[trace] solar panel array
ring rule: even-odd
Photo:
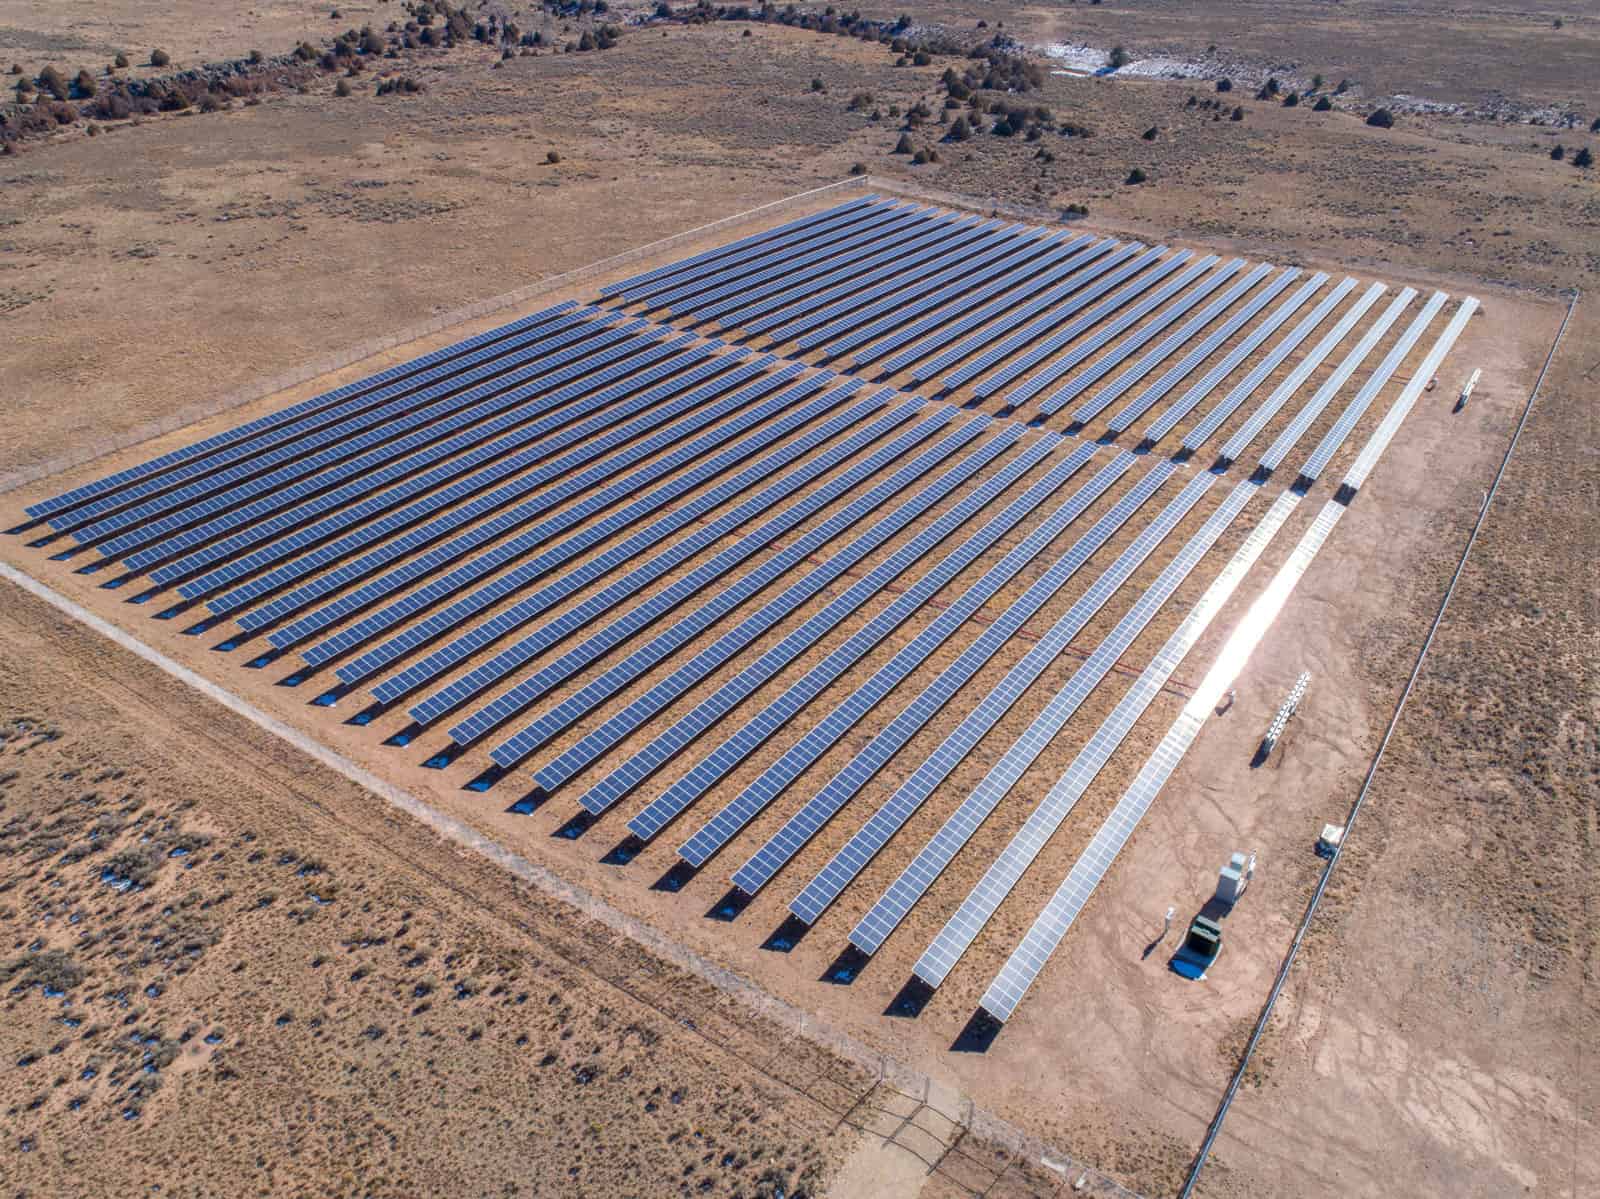
[[[116,563],[163,619],[196,609],[191,635],[231,621],[219,659],[262,668],[288,656],[286,687],[318,679],[323,707],[360,688],[366,708],[350,719],[398,747],[427,739],[428,765],[470,771],[479,790],[518,777],[546,799],[571,791],[582,821],[597,822],[632,797],[625,860],[692,815],[671,859],[692,875],[726,849],[742,849],[727,877],[751,901],[787,868],[807,866],[786,915],[815,926],[924,807],[940,826],[875,901],[852,908],[849,944],[872,955],[958,859],[982,875],[913,968],[926,985],[939,986],[1011,895],[1308,489],[1404,370],[1448,298],[1436,292],[1402,329],[1410,287],[1370,317],[1386,286],[1344,279],[1323,296],[1329,276],[991,219],[865,195],[601,287],[594,304],[561,303],[29,506],[27,528],[62,561],[85,554],[84,575]],[[1197,719],[1170,734],[985,995],[984,1010],[1008,1018],[1199,728]],[[1140,642],[1261,488],[1263,475],[1212,491],[1261,434],[1266,473],[1315,435],[1296,485],[1259,521],[1165,644],[1148,657]],[[1079,735],[1075,718],[1117,671],[1137,678],[1055,783],[992,862],[971,863],[974,832],[1010,804],[1048,746]],[[1469,297],[1418,364],[1344,479],[1343,502],[1358,490],[1477,308]],[[1064,656],[1082,659],[1050,698],[1033,692]],[[1027,731],[994,754],[988,738],[1014,710]],[[1226,428],[1229,434],[1211,471],[1187,459]],[[887,776],[854,829],[830,827]],[[969,759],[985,772],[963,795],[947,795]],[[1121,610],[1109,632],[1085,652],[1073,640]],[[1144,421],[1139,445],[1107,446]],[[1172,456],[1153,450],[1186,425]]]

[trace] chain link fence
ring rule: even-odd
[[[592,942],[560,945],[544,931],[539,938],[575,966],[595,974],[674,1022],[728,1048],[713,1035],[719,1016],[640,960],[618,965],[630,944],[707,984],[744,1010],[786,1034],[763,1060],[741,1059],[774,1080],[796,1088],[840,1115],[840,1122],[895,1142],[974,1195],[1051,1195],[1057,1192],[1132,1199],[1141,1197],[943,1084],[691,951],[657,930],[406,792],[85,612],[84,608],[29,579],[29,589],[286,740],[456,843],[485,856],[523,881],[608,929],[615,937],[606,961],[597,961]],[[830,194],[872,190],[955,208],[1031,220],[1057,220],[1056,214],[975,201],[896,181],[858,176],[810,189],[452,311],[389,335],[373,339],[40,465],[0,475],[0,494],[331,373],[376,355],[501,312],[745,223],[811,203]]]
[[[376,337],[208,400],[185,407],[156,420],[82,446],[44,462],[0,474],[0,495],[119,451],[158,438],[214,416],[241,407],[343,369],[374,356],[434,336],[455,327],[523,306],[549,295],[727,229],[802,206],[831,194],[867,189],[867,176],[836,181],[649,243],[499,295],[474,302],[387,335]]]

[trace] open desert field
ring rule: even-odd
[[[1324,868],[1316,833],[1347,818],[1570,305],[1600,267],[1582,64],[1595,29],[1585,13],[1462,14],[1347,5],[1290,26],[1240,4],[1206,12],[1107,6],[912,11],[902,45],[775,21],[648,19],[650,10],[471,12],[454,44],[394,44],[362,65],[268,64],[246,95],[116,120],[83,115],[14,139],[0,165],[4,521],[0,560],[54,598],[4,583],[6,1039],[14,1173],[29,1195],[160,1184],[164,1193],[928,1194],[1175,1193],[1184,1181]],[[1583,1194],[1594,1188],[1594,1033],[1596,320],[1580,299],[1196,1194]],[[231,563],[164,500],[45,527],[24,508],[412,361],[520,321],[529,346],[580,373],[635,352],[658,373],[574,425],[554,466],[503,469],[531,515],[501,526],[462,514],[452,532],[522,575],[474,609],[502,631],[469,644],[387,597],[323,616],[310,598],[243,631],[213,603],[264,566],[182,595],[173,587]],[[125,46],[165,45],[180,68],[408,19],[400,8],[259,7],[238,20],[132,4],[0,13],[0,58],[72,74]],[[996,1021],[992,981],[1168,733],[1192,718],[1199,733],[1018,1005]],[[740,873],[839,772],[885,743],[898,712],[989,643],[1012,629],[760,887]],[[1035,834],[1055,783],[1094,762],[1081,787],[936,980],[923,956],[1000,857]],[[1258,862],[1204,982],[1182,980],[1167,962],[1232,851]],[[1001,778],[1000,801],[872,948],[859,937],[921,848]],[[879,804],[924,793],[896,836],[807,922],[790,907]],[[1052,74],[1051,45],[1086,43],[1189,64],[1193,77]],[[847,322],[942,329],[971,309],[944,357],[840,346]],[[605,589],[650,566],[642,591],[682,605],[638,635],[607,630],[630,606]],[[672,264],[751,239],[721,306]],[[932,784],[916,771],[1015,678],[1028,681]],[[238,476],[262,521],[324,467],[287,458],[280,487]],[[806,730],[886,671],[899,683],[811,750]],[[935,270],[999,272],[991,304],[934,298]],[[1337,521],[1274,619],[1257,626],[1257,597]],[[1072,584],[1044,592],[1046,566],[1091,528],[1104,531]],[[536,506],[561,575],[517,567]],[[1256,745],[1302,671],[1307,696],[1273,753]],[[988,521],[986,546],[918,592],[911,584]],[[811,222],[768,285],[755,257],[796,222]],[[951,85],[1004,23],[989,88]],[[783,776],[787,782],[707,843],[702,824]],[[604,809],[584,805],[670,741],[675,749]],[[724,497],[700,468],[715,448],[749,481]],[[553,682],[521,685],[468,735],[456,723],[550,662]],[[331,464],[405,433],[401,410],[371,441],[328,441]],[[657,444],[652,404],[709,377],[702,415],[668,398]],[[1422,22],[1431,40],[1402,63],[1386,30]],[[484,408],[482,429],[525,439],[544,426]],[[696,800],[641,832],[646,804],[678,793]],[[424,497],[431,476],[399,464],[384,485]],[[760,731],[714,771],[706,756],[743,726]],[[649,566],[668,526],[699,549]],[[337,595],[332,556],[293,586]],[[447,652],[383,701],[368,689]],[[636,517],[608,532],[601,483]],[[1103,470],[1071,519],[1044,515]],[[1157,391],[1194,409],[1153,427]],[[1251,628],[1214,708],[1207,688]],[[537,629],[540,647],[508,667],[504,653]],[[467,36],[488,18],[532,37]],[[757,418],[789,386],[794,417]],[[763,726],[816,678],[814,701]],[[721,714],[680,749],[684,720]],[[413,706],[452,684],[437,717]]]

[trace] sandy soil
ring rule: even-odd
[[[1044,164],[1021,139],[975,138],[936,167],[913,170],[887,154],[899,132],[843,110],[855,89],[904,102],[929,94],[942,67],[893,69],[882,48],[792,31],[721,26],[624,43],[600,62],[543,57],[494,73],[463,55],[437,62],[427,95],[403,102],[287,97],[228,114],[160,121],[35,150],[0,167],[16,215],[1,253],[17,345],[0,374],[17,407],[3,461],[25,467],[133,428],[280,367],[842,173],[852,161],[921,184],[1039,208],[1088,199],[1091,228],[1477,292],[1489,303],[1451,362],[1485,367],[1476,403],[1458,418],[1439,395],[1419,408],[1252,666],[1235,712],[1213,724],[1012,1027],[982,1057],[947,1052],[992,970],[1177,707],[1177,694],[1159,701],[963,967],[916,1022],[881,1018],[916,954],[975,877],[972,864],[952,872],[852,988],[816,983],[858,914],[977,774],[959,773],[883,860],[791,955],[759,950],[790,891],[787,875],[731,927],[700,916],[726,886],[720,859],[677,897],[646,890],[670,859],[673,835],[621,872],[597,864],[612,836],[551,844],[571,805],[555,801],[527,816],[457,790],[481,762],[439,774],[357,732],[308,713],[301,696],[229,667],[230,686],[681,937],[1139,1186],[1164,1189],[1186,1164],[1315,875],[1309,840],[1349,802],[1555,323],[1555,307],[1509,289],[1549,288],[1592,273],[1592,180],[1548,158],[1550,131],[1417,117],[1384,134],[1345,116],[1248,102],[1243,124],[1186,113],[1187,85],[1050,79],[1045,101],[1096,128],[1094,139],[1062,139]],[[1592,687],[1580,662],[1548,652],[1593,634],[1593,590],[1570,572],[1592,542],[1552,481],[1592,488],[1592,363],[1579,352],[1551,403],[1531,473],[1471,604],[1457,606],[1454,649],[1395,774],[1393,812],[1376,798],[1341,885],[1337,919],[1304,969],[1207,1185],[1241,1194],[1281,1175],[1291,1134],[1294,1193],[1474,1190],[1484,1177],[1581,1194],[1581,1167],[1567,1151],[1593,1123],[1594,1085],[1565,1067],[1592,962],[1592,881],[1560,849],[1593,841],[1592,779],[1572,774],[1592,740]],[[1197,905],[1226,852],[1250,846],[1264,867],[1230,928],[1227,966],[1201,994],[1140,957],[1168,903]],[[1306,714],[1277,764],[1252,774],[1242,764],[1289,682],[1302,667],[1316,674]],[[1036,771],[1052,779],[1116,695],[1091,703]],[[156,641],[200,670],[220,669],[204,647],[162,632]],[[1257,569],[1263,580],[1314,513],[1306,504]],[[663,81],[691,77],[710,62],[727,71],[662,103]],[[1020,809],[973,844],[975,863],[1010,837]],[[1409,1089],[1414,1061],[1443,1062],[1447,1045],[1460,1063]],[[759,822],[723,855],[734,866],[775,824]],[[1251,592],[1248,586],[1192,661],[1203,664]],[[1545,672],[1513,698],[1501,682],[1532,660]],[[822,837],[789,872],[801,879],[837,845]],[[1171,628],[1158,620],[1129,657],[1136,668]],[[784,748],[780,739],[729,782],[729,792]],[[1151,164],[1154,185],[1122,187],[1129,165]],[[1082,1017],[1066,1005],[1091,975],[1095,998]],[[902,757],[914,762],[950,725],[944,719]],[[1016,712],[991,740],[1002,746],[1032,714]],[[1494,831],[1466,837],[1464,811]],[[85,592],[116,620],[129,610]],[[74,387],[94,404],[60,404]]]
[[[8,1125],[6,1176],[20,1194],[122,1194],[130,1185],[172,1193],[414,1193],[583,1194],[745,1193],[761,1178],[813,1192],[855,1139],[835,1130],[845,1094],[781,1075],[808,1055],[797,1044],[772,1068],[774,1033],[738,1012],[725,1019],[700,984],[636,953],[383,808],[380,802],[13,589],[4,611],[3,895]],[[694,1026],[679,1023],[679,1002],[693,1006]]]
[[[1303,600],[1265,648],[1235,713],[1207,734],[1173,791],[1174,805],[1137,843],[1027,1006],[986,1055],[948,1053],[1001,959],[1132,773],[1254,590],[1246,588],[996,918],[961,968],[917,1021],[881,1017],[925,943],[1025,816],[1030,795],[1043,792],[1122,692],[1115,684],[1101,689],[1030,773],[1018,795],[979,834],[855,985],[843,989],[818,982],[856,919],[1113,623],[1227,489],[1205,501],[1041,681],[1036,695],[1018,706],[792,954],[761,951],[793,891],[831,855],[860,818],[843,818],[828,828],[732,927],[701,916],[725,890],[727,873],[773,831],[805,791],[765,813],[681,893],[668,896],[647,887],[674,862],[673,848],[721,801],[745,786],[808,726],[797,721],[728,777],[708,800],[622,871],[597,860],[620,834],[620,814],[573,844],[552,836],[575,810],[565,792],[531,813],[507,809],[523,790],[514,777],[485,798],[461,789],[484,765],[473,752],[442,773],[419,765],[440,746],[437,733],[400,752],[377,744],[408,721],[397,711],[360,730],[332,722],[296,692],[272,685],[282,671],[226,671],[227,685],[509,844],[791,999],[799,999],[829,1022],[970,1093],[977,1102],[1143,1187],[1169,1186],[1203,1127],[1210,1097],[1225,1077],[1227,1049],[1259,1000],[1318,863],[1305,849],[1326,814],[1324,798],[1356,773],[1381,720],[1339,688],[1314,691],[1307,725],[1335,729],[1299,767],[1306,777],[1291,794],[1282,794],[1282,764],[1253,776],[1243,765],[1288,683],[1303,665],[1332,680],[1360,670],[1360,630],[1405,587],[1412,545],[1452,501],[1423,470],[1449,452],[1452,477],[1484,476],[1512,412],[1511,398],[1554,314],[1545,306],[1524,304],[1529,335],[1519,346],[1497,322],[1476,325],[1452,362],[1485,362],[1476,436],[1469,438],[1441,400],[1423,407],[1322,560]],[[1199,904],[1219,861],[1246,843],[1271,863],[1231,927],[1230,968],[1203,1000],[1161,970],[1165,957],[1139,955],[1167,902]],[[1233,530],[1124,660],[1123,675],[1136,673],[1250,526],[1247,518]],[[959,704],[937,718],[857,804],[865,811],[955,725]],[[724,735],[843,639],[846,626],[757,693],[723,727]],[[1094,1016],[1062,1028],[1058,999],[1088,969],[1098,973]],[[68,572],[52,578],[113,621],[127,622],[133,609]],[[229,662],[166,625],[163,650],[210,674]],[[1311,519],[1321,499],[1305,504],[1257,568],[1263,582]],[[806,776],[824,781],[895,709],[869,720]],[[658,718],[572,785],[571,796],[667,726]],[[929,609],[861,662],[862,679],[933,617]],[[904,687],[908,697],[976,635],[976,629],[943,649]],[[987,687],[1028,648],[1026,634],[981,675],[973,690]],[[1083,587],[1079,583],[1046,608],[1029,630],[1037,637]],[[1369,583],[1361,593],[1343,594],[1338,584],[1357,563]],[[774,629],[756,648],[766,648],[804,619],[814,604]],[[1103,1081],[1062,1095],[1059,1079],[1082,1074]],[[548,761],[580,735],[574,728],[535,757]],[[989,610],[997,614],[1033,575],[1004,590]],[[667,672],[658,667],[618,698],[636,695]],[[679,713],[721,681],[717,675],[672,709]],[[1132,538],[1129,528],[1097,559],[1102,565]],[[1307,446],[1334,420],[1336,405],[1306,435]],[[1286,411],[1262,435],[1263,446],[1289,418]],[[982,569],[976,566],[945,593],[951,597]],[[1114,501],[1120,487],[1086,515],[1083,524]],[[686,769],[689,759],[662,772],[662,783]],[[713,640],[715,629],[686,647],[689,654]],[[1332,469],[1355,453],[1361,430]],[[890,544],[903,544],[933,513]],[[39,568],[25,550],[14,560]],[[647,788],[623,812],[651,797]],[[1373,427],[1381,405],[1360,426]]]

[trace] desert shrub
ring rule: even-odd
[[[24,76],[16,82],[15,89],[19,102],[26,102],[26,97],[31,97],[35,91],[35,86],[32,80]]]
[[[1147,174],[1140,168],[1133,168],[1129,173],[1125,180],[1125,184],[1130,185],[1137,185],[1146,182],[1148,178]]]
[[[547,164],[553,165],[561,162],[561,156],[558,151],[552,149],[547,152],[545,160]]]
[[[1216,87],[1216,91],[1220,93],[1226,93],[1231,92],[1233,86],[1231,80],[1226,77],[1217,81]]]
[[[129,60],[126,54],[122,52],[118,52],[114,59],[114,66],[120,69],[125,69],[130,65]]]
[[[1335,94],[1342,95],[1351,87],[1349,79],[1342,78],[1335,88]]]
[[[413,95],[426,91],[426,85],[408,76],[387,79],[380,81],[374,93],[379,97],[394,94]]]
[[[824,81],[820,78],[813,78],[810,85],[810,91],[817,93],[823,92],[827,89]]]
[[[930,161],[928,149],[918,149],[914,155],[912,160],[914,165],[925,165]]]
[[[871,94],[866,92],[857,92],[851,99],[846,109],[853,112],[859,111],[870,106],[873,102],[873,98]]]
[[[1110,53],[1109,62],[1113,70],[1120,69],[1131,61],[1131,57],[1123,46],[1117,44]]]
[[[40,73],[38,77],[38,84],[42,92],[48,94],[58,100],[66,100],[69,94],[69,90],[67,82],[60,72],[53,66],[47,66]]]
[[[126,95],[120,92],[114,92],[97,99],[92,115],[104,120],[118,120],[125,119],[131,115],[132,110]]]
[[[1566,149],[1562,144],[1558,143],[1552,147],[1550,154],[1550,158],[1555,161],[1559,162],[1564,160],[1566,156]]]
[[[961,142],[969,139],[971,135],[971,130],[966,118],[962,116],[955,119],[950,125],[946,135],[946,140],[952,142]]]
[[[1141,135],[1142,139],[1148,141],[1156,141],[1159,132],[1158,127],[1152,126]]]
[[[1326,95],[1319,97],[1312,110],[1318,112],[1323,112],[1331,110],[1333,106],[1330,99]]]
[[[1324,83],[1324,77],[1319,73],[1313,75],[1311,86],[1312,90],[1316,91],[1321,89]]]
[[[97,84],[87,69],[80,69],[74,81],[74,88],[78,96],[85,98],[93,98],[97,92]]]
[[[1064,215],[1069,216],[1087,216],[1089,212],[1087,205],[1080,203],[1067,204],[1063,211]]]
[[[8,73],[12,75],[20,75],[24,73],[21,65],[14,62],[9,69]]]
[[[1386,108],[1379,108],[1369,115],[1366,121],[1367,125],[1380,128],[1391,128],[1394,123],[1393,114]]]
[[[70,125],[78,119],[78,111],[74,106],[68,103],[57,103],[51,107],[50,114],[57,123],[63,125]]]
[[[208,90],[199,97],[198,104],[199,110],[204,113],[211,113],[228,110],[228,97],[224,94]]]
[[[862,176],[868,173],[866,166],[863,163],[857,162],[850,169],[849,174],[852,176]]]
[[[1574,166],[1587,169],[1593,165],[1593,157],[1592,153],[1588,147],[1583,147],[1572,157],[1572,162]]]
[[[9,980],[19,975],[22,985],[39,985],[60,991],[69,991],[83,981],[85,972],[64,949],[50,949],[29,953],[8,963],[0,964],[0,979]]]
[[[337,81],[334,91],[334,94],[339,97],[349,97],[352,93],[352,88],[347,78],[342,78]]]
[[[1286,95],[1283,101],[1283,107],[1297,107],[1301,101],[1298,93],[1292,92]]]
[[[159,48],[151,51],[149,59],[150,65],[156,67],[165,67],[171,64],[170,54]]]
[[[918,50],[914,55],[912,61],[915,66],[920,67],[924,67],[932,64],[932,57],[926,50]]]
[[[1244,120],[1244,111],[1242,106],[1236,106],[1230,115],[1230,121],[1240,122]]]
[[[914,148],[908,134],[902,134],[895,146],[892,153],[896,155],[908,155],[913,153]]]

